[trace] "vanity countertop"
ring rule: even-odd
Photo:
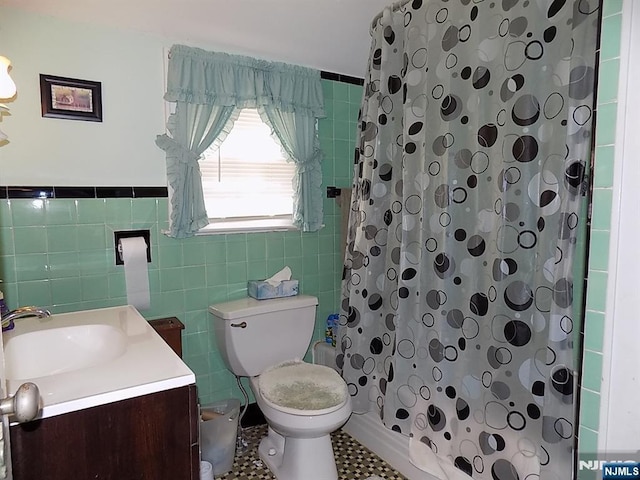
[[[44,418],[196,383],[195,375],[155,331],[144,317],[132,306],[115,307],[51,315],[46,319],[26,318],[18,320],[14,329],[3,334],[3,340],[7,365],[7,391],[12,395],[22,383],[29,381],[38,385],[42,399],[42,410],[38,418]],[[75,349],[73,337],[79,331],[81,341],[77,341],[77,349],[82,350],[77,356],[71,355],[66,365],[53,359],[67,356],[64,351],[56,352],[56,348]],[[100,352],[100,358],[92,362],[90,357],[93,351]],[[47,354],[55,364],[47,371]],[[11,362],[24,364],[11,366]],[[28,356],[30,360],[21,360]]]

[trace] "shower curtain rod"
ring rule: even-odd
[[[374,17],[371,23],[370,30],[370,34],[375,27],[377,21],[383,17],[386,10],[389,9],[393,12],[397,10],[411,1],[412,0],[399,0],[390,5],[386,7]]]

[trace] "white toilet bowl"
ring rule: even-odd
[[[279,480],[337,480],[338,476],[332,446],[330,434],[344,424],[351,414],[351,397],[347,394],[340,398],[339,402],[329,407],[312,410],[305,410],[279,405],[269,400],[260,385],[262,375],[250,378],[250,384],[258,405],[265,417],[269,426],[268,435],[261,440],[259,448],[260,457]],[[335,374],[331,368],[315,365],[303,364],[306,371],[326,369]],[[337,378],[344,384],[343,380],[336,374]],[[310,392],[312,387],[305,387]]]

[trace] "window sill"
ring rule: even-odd
[[[253,219],[229,221],[219,221],[211,223],[198,231],[195,235],[200,236],[235,233],[277,232],[278,231],[294,231],[299,230],[287,219],[277,219]]]

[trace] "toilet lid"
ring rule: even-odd
[[[347,385],[336,371],[329,367],[311,364],[299,361],[289,361],[267,369],[259,377],[259,387],[263,398],[275,408],[282,411],[298,415],[317,415],[331,413],[344,405],[348,398]]]

